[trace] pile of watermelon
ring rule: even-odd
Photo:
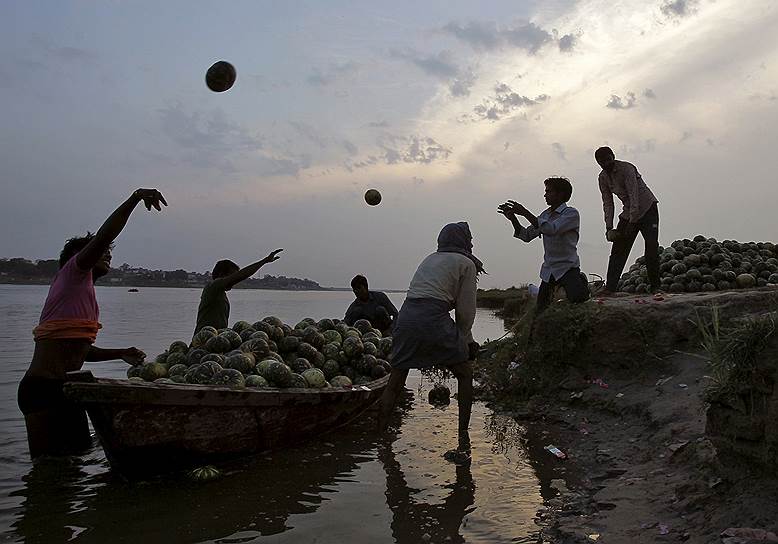
[[[676,240],[667,248],[660,247],[660,270],[662,290],[675,293],[687,292],[720,291],[767,286],[769,284],[778,284],[778,246],[771,242],[757,242],[741,243],[731,240],[719,241],[699,235],[691,239]],[[640,257],[620,279],[619,290],[631,293],[646,293],[649,289],[644,256]]]
[[[238,321],[230,328],[218,330],[212,327],[204,327],[194,335],[191,344],[181,341],[172,342],[168,350],[142,365],[128,368],[128,379],[150,381],[157,383],[180,383],[216,386],[259,388],[309,388],[350,387],[367,383],[387,375],[391,369],[387,359],[391,356],[392,337],[385,337],[365,319],[356,321],[352,327],[336,319],[317,320],[305,318],[292,328],[276,317],[270,316],[253,323]]]

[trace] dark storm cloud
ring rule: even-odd
[[[531,98],[520,94],[516,92],[508,85],[504,83],[498,83],[494,88],[494,95],[488,97],[480,104],[473,108],[476,118],[495,121],[504,118],[520,108],[534,106],[540,103],[547,101],[550,97],[544,94]]]
[[[607,108],[616,109],[629,109],[633,108],[637,106],[635,93],[631,92],[627,92],[624,98],[618,95],[613,94],[610,98],[606,105]]]
[[[449,23],[442,28],[443,32],[447,33],[468,44],[475,49],[489,50],[507,47],[522,49],[530,53],[535,53],[544,45],[552,40],[552,34],[533,23],[527,22],[502,27],[491,21],[471,21],[463,25],[453,22]]]
[[[337,81],[355,74],[359,69],[359,65],[352,61],[341,63],[331,63],[324,69],[318,68],[314,68],[312,73],[306,79],[309,84],[313,86],[321,87],[330,85]]]

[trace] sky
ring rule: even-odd
[[[405,289],[419,262],[436,247],[437,233],[447,222],[469,221],[475,248],[488,273],[478,284],[485,288],[537,283],[543,243],[518,241],[496,205],[515,198],[537,214],[545,208],[543,179],[556,175],[568,176],[575,189],[570,202],[581,214],[580,258],[583,272],[605,275],[608,251],[593,150],[609,144],[618,158],[634,163],[660,202],[660,243],[701,235],[745,241],[775,240],[778,157],[778,4],[770,0],[603,0],[374,2],[330,0],[326,2],[57,0],[5,0],[0,7],[0,99],[2,106],[0,129],[0,257],[56,258],[66,238],[95,229],[136,187],[158,187],[171,205],[160,214],[138,207],[116,245],[113,262],[159,269],[209,270],[217,259],[228,258],[245,265],[283,247],[282,258],[259,273],[310,278],[326,286],[346,286],[355,273],[366,274],[372,288]],[[225,93],[212,93],[204,84],[205,70],[218,59],[230,61],[238,71],[235,86]],[[382,192],[382,204],[371,208],[362,198],[369,187]],[[640,237],[630,259],[643,253]]]

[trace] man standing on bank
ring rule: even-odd
[[[60,267],[51,284],[38,325],[33,331],[35,349],[30,366],[20,383],[18,391],[18,404],[25,417],[30,453],[33,458],[43,455],[69,455],[81,452],[92,445],[86,413],[82,408],[69,402],[63,395],[63,386],[68,372],[80,370],[85,361],[123,360],[132,366],[143,363],[146,354],[134,347],[119,349],[102,349],[93,345],[99,329],[99,311],[93,282],[110,271],[111,249],[114,241],[125,227],[132,212],[141,201],[149,211],[154,207],[158,212],[167,204],[161,193],[155,189],[138,189],[112,213],[96,233],[68,240],[61,252],[59,262]]]
[[[658,252],[659,248],[658,236],[659,226],[658,200],[646,185],[637,169],[633,164],[615,159],[614,153],[610,147],[599,147],[595,153],[595,160],[602,169],[599,175],[599,188],[602,196],[607,240],[613,244],[609,260],[605,288],[597,295],[608,296],[618,291],[618,283],[638,233],[642,234],[645,244],[645,259],[650,292],[657,292],[660,287],[659,260]],[[621,200],[623,207],[617,226],[614,230],[614,194]]]
[[[536,313],[542,312],[552,301],[554,289],[558,285],[564,288],[568,300],[574,304],[589,300],[590,294],[586,277],[581,273],[577,247],[579,239],[580,221],[579,212],[573,207],[566,204],[572,196],[572,184],[564,177],[551,177],[544,180],[545,190],[544,197],[549,207],[537,217],[522,205],[512,200],[498,206],[498,212],[506,217],[513,225],[515,237],[525,242],[529,242],[538,237],[542,237],[544,248],[544,260],[540,271],[541,283],[537,298]],[[524,217],[530,223],[526,228],[518,221],[517,215]]]

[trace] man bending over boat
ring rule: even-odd
[[[216,263],[211,274],[213,279],[203,289],[198,309],[195,333],[205,326],[211,326],[217,329],[227,328],[230,312],[230,304],[226,292],[239,283],[251,277],[264,265],[279,259],[278,253],[283,249],[277,249],[261,260],[253,263],[241,269],[237,264],[230,260],[221,260]]]
[[[349,326],[353,326],[358,319],[367,319],[373,327],[378,328],[385,336],[391,332],[392,322],[398,315],[398,311],[386,294],[379,291],[369,291],[368,286],[368,279],[362,275],[357,275],[351,281],[351,286],[356,298],[348,308],[343,321]]]
[[[466,462],[470,455],[469,425],[473,393],[472,381],[473,373],[472,363],[479,347],[473,340],[471,331],[476,311],[476,277],[484,271],[482,262],[472,254],[472,236],[467,222],[447,224],[439,233],[437,251],[426,257],[418,267],[411,281],[409,289],[393,328],[392,367],[388,383],[381,398],[378,425],[380,431],[385,430],[397,397],[404,385],[411,368],[421,369],[436,366],[446,367],[458,380],[458,449],[447,452],[446,456],[449,460]],[[456,321],[452,320],[449,313],[454,308]]]
[[[43,455],[68,455],[78,453],[92,445],[86,414],[83,409],[67,401],[62,393],[67,372],[80,370],[85,361],[123,360],[132,366],[143,363],[146,354],[134,347],[119,349],[105,349],[94,346],[97,333],[101,326],[93,281],[109,272],[112,245],[125,226],[132,212],[141,201],[150,212],[152,207],[159,211],[166,202],[161,193],[155,189],[138,189],[112,213],[96,233],[68,240],[60,253],[59,269],[53,280],[41,314],[39,325],[33,330],[35,349],[31,364],[19,385],[18,404],[25,417],[30,453],[33,458]]]

